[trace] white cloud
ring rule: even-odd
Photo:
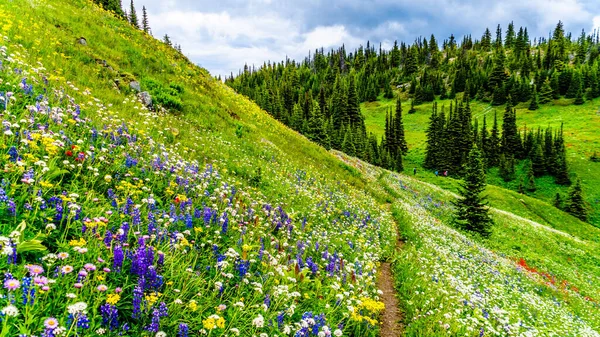
[[[593,17],[591,31],[593,31],[595,29],[600,29],[600,15]]]
[[[213,74],[227,75],[231,72],[235,73],[246,64],[258,66],[269,60],[279,62],[287,57],[301,61],[308,53],[322,47],[326,49],[335,48],[344,44],[349,52],[368,41],[377,46],[380,41],[385,49],[389,49],[395,40],[411,43],[420,36],[428,38],[433,32],[440,44],[452,34],[460,41],[464,34],[471,34],[477,40],[488,26],[494,35],[497,23],[501,23],[504,35],[508,21],[514,21],[516,27],[527,26],[531,38],[548,35],[559,20],[563,21],[566,30],[577,36],[582,27],[587,29],[592,22],[595,28],[600,26],[600,6],[598,0],[514,0],[492,1],[468,0],[422,0],[417,3],[407,0],[246,0],[135,0],[138,7],[145,5],[150,15],[150,25],[155,36],[160,37],[167,33],[191,60],[204,66]]]

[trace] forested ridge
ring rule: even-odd
[[[494,39],[489,28],[478,39],[466,34],[460,42],[452,35],[440,44],[434,36],[417,38],[412,44],[395,42],[390,51],[369,43],[349,52],[344,46],[327,52],[323,48],[312,52],[302,61],[287,60],[277,63],[266,62],[259,68],[246,66],[236,76],[232,75],[225,80],[229,86],[252,99],[277,119],[327,148],[337,149],[383,167],[398,170],[402,169],[402,154],[406,153],[401,109],[390,110],[385,135],[380,139],[367,133],[359,106],[361,102],[376,101],[378,97],[393,98],[401,91],[407,94],[412,107],[439,99],[457,99],[450,112],[438,114],[448,119],[430,127],[430,136],[446,127],[454,127],[446,135],[448,144],[453,144],[448,157],[432,155],[436,150],[430,149],[423,165],[432,169],[449,170],[451,174],[460,174],[471,144],[478,142],[488,167],[503,165],[509,179],[513,159],[531,158],[538,146],[547,150],[548,158],[543,158],[548,173],[557,176],[556,170],[563,172],[563,178],[556,177],[558,183],[568,184],[562,139],[558,132],[529,130],[521,133],[514,126],[515,135],[488,129],[492,121],[479,127],[470,119],[469,101],[475,100],[497,106],[507,104],[505,115],[495,117],[511,120],[512,106],[526,101],[531,111],[558,98],[570,99],[570,104],[582,104],[587,99],[600,97],[599,62],[600,46],[598,33],[587,34],[582,30],[576,39],[565,31],[563,23],[559,22],[549,36],[531,39],[526,27],[516,28],[511,21],[505,30],[498,24]],[[512,138],[513,142],[495,144],[501,138]],[[429,137],[427,142],[434,146],[437,142]],[[559,170],[552,164],[560,160]],[[552,141],[540,134],[549,134]],[[492,140],[488,144],[488,132]]]

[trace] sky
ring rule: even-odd
[[[566,31],[578,36],[583,28],[588,34],[595,28],[600,28],[600,1],[593,0],[416,0],[201,0],[133,0],[140,19],[142,6],[146,6],[153,35],[160,39],[167,33],[173,42],[181,45],[184,54],[195,63],[209,70],[213,76],[235,74],[246,64],[260,66],[266,61],[280,62],[286,58],[302,60],[317,48],[333,49],[344,44],[349,52],[369,41],[377,46],[381,43],[387,49],[392,46],[395,40],[411,43],[419,36],[429,37],[433,32],[439,44],[453,34],[459,42],[464,34],[471,34],[473,38],[479,39],[487,26],[495,34],[496,26],[500,23],[504,33],[509,22],[513,21],[516,27],[527,27],[531,39],[549,34],[560,19],[564,23]],[[123,6],[129,12],[129,0],[122,0]]]

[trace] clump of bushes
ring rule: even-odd
[[[142,81],[142,87],[150,92],[154,103],[161,106],[166,109],[180,111],[182,111],[183,107],[183,103],[181,97],[184,92],[184,87],[177,83],[170,83],[168,87],[162,84],[162,83],[152,79],[146,79]]]

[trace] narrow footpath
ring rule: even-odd
[[[380,265],[379,274],[377,278],[378,289],[382,291],[381,301],[386,305],[381,318],[381,324],[380,337],[397,337],[403,335],[403,327],[402,323],[404,318],[404,314],[399,307],[399,305],[394,286],[394,280],[390,262],[382,262]],[[404,243],[398,239],[396,246],[396,251],[401,250]]]

